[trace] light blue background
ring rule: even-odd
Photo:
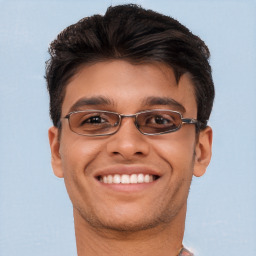
[[[72,207],[66,192],[63,181],[53,175],[50,164],[50,154],[46,129],[51,125],[48,114],[48,97],[44,78],[45,62],[48,58],[47,49],[49,44],[62,29],[86,16],[98,13],[103,14],[107,6],[131,1],[102,1],[98,0],[88,1],[2,1],[0,3],[0,168],[0,256],[34,255],[41,256],[70,256],[76,254],[72,212]],[[195,251],[197,256],[256,255],[256,191],[255,187],[256,175],[256,7],[256,1],[209,1],[189,0],[179,1],[157,0],[142,0],[133,2],[174,17],[187,26],[207,43],[211,51],[211,61],[216,89],[216,98],[210,123],[214,130],[213,158],[206,175],[201,178],[194,178],[188,204],[188,211],[184,243]]]

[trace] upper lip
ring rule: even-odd
[[[145,166],[137,165],[133,165],[129,166],[125,165],[117,165],[115,166],[107,167],[103,169],[96,171],[94,176],[96,177],[108,175],[121,174],[119,175],[125,174],[129,175],[134,174],[148,174],[157,176],[161,176],[161,174],[160,172],[156,170]]]

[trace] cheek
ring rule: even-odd
[[[62,161],[62,166],[64,174],[64,178],[69,176],[84,175],[82,174],[88,175],[87,170],[87,166],[99,155],[102,150],[102,143],[94,139],[94,141],[87,138],[84,138],[78,135],[66,136],[66,140],[61,141],[60,146],[60,153]]]
[[[186,202],[192,178],[193,171],[194,165],[194,153],[195,137],[195,133],[188,134],[182,133],[173,134],[164,137],[158,138],[158,143],[154,143],[154,150],[157,155],[158,156],[154,159],[158,159],[157,166],[161,166],[167,170],[164,174],[163,179],[165,183],[162,193],[165,197],[157,199],[159,203],[162,203],[162,205],[168,205],[169,212],[167,213],[173,214],[173,209],[179,210]]]
[[[95,160],[102,150],[102,143],[95,141],[89,140],[86,138],[81,137],[77,138],[74,136],[67,136],[61,141],[60,152],[62,160],[62,167],[64,175],[64,180],[67,191],[72,202],[75,208],[79,208],[79,206],[84,204],[89,201],[91,187],[90,186],[91,181],[92,177],[90,177],[90,168],[86,168]]]
[[[192,130],[192,132],[182,132],[180,131],[175,134],[170,134],[164,138],[158,141],[154,148],[158,155],[170,165],[172,170],[174,171],[179,168],[179,172],[183,171],[192,170],[191,166],[193,165],[195,146],[195,134]]]

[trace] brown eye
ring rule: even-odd
[[[145,120],[145,125],[150,126],[168,126],[174,125],[174,121],[172,116],[165,114],[150,114],[152,115],[148,115]]]
[[[108,120],[101,118],[103,117],[97,116],[93,116],[88,118],[86,117],[85,116],[83,120],[82,120],[80,125],[89,124],[100,124],[108,122],[106,121]]]
[[[152,117],[148,120],[147,120],[146,124],[151,124],[149,123],[155,124],[164,125],[168,125],[173,122],[172,121],[170,118],[171,117],[166,118],[162,116],[158,115],[153,117]]]

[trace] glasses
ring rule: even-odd
[[[68,114],[64,118],[68,119],[70,130],[79,135],[88,136],[102,136],[115,134],[119,129],[121,124],[122,118],[134,118],[134,122],[136,127],[142,134],[147,135],[157,135],[169,133],[174,132],[180,129],[183,124],[194,124],[198,125],[199,121],[195,119],[187,118],[183,118],[181,113],[175,111],[169,110],[158,109],[154,110],[141,111],[135,114],[131,114],[127,115],[107,111],[99,110],[93,110],[75,111]]]

